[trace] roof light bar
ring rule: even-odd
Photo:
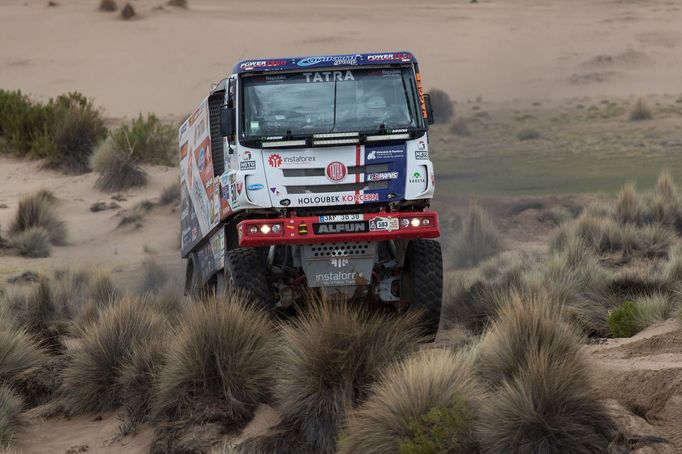
[[[336,139],[319,140],[315,140],[313,143],[315,145],[336,145],[351,144],[355,144],[359,143],[359,136],[358,138]]]
[[[355,137],[359,137],[359,132],[341,132],[337,133],[326,133],[314,134],[313,137],[315,139],[327,139],[342,138]]]
[[[394,140],[406,140],[410,138],[410,134],[386,134],[382,135],[379,135],[367,136],[366,139],[369,142],[375,141]]]
[[[266,142],[261,143],[262,148],[271,148],[291,146],[306,146],[306,140],[287,140],[289,141]]]

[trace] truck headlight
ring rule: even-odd
[[[421,222],[419,218],[412,218],[411,222],[412,227],[416,227],[415,228],[420,226]]]
[[[250,234],[256,234],[258,232],[258,228],[255,226],[251,226],[249,230]]]
[[[261,233],[266,235],[270,233],[271,229],[271,227],[267,224],[263,224],[260,229]]]
[[[281,224],[274,224],[272,227],[272,232],[276,234],[280,233],[282,229],[282,228]]]

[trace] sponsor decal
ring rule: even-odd
[[[280,201],[280,205],[285,206],[289,206],[291,203],[290,199],[283,199],[281,200]]]
[[[331,258],[330,260],[330,264],[335,267],[338,268],[343,268],[347,266],[349,262],[349,259],[344,257],[340,257],[338,258]]]
[[[286,189],[284,187],[278,186],[277,187],[273,187],[269,188],[273,195],[278,196],[282,195],[282,194],[286,193]]]
[[[282,157],[281,155],[276,153],[269,156],[268,159],[268,164],[270,167],[277,168],[281,167],[284,164],[305,164],[312,163],[316,161],[316,157],[314,156],[297,155],[291,156],[286,156]]]
[[[248,161],[242,161],[240,164],[240,170],[244,171],[247,170],[255,170],[256,168],[256,162],[252,160]]]
[[[243,160],[247,161],[252,159],[252,152],[249,150],[245,150],[243,154]]]
[[[192,230],[192,241],[193,241],[197,238],[198,234],[197,228],[195,227],[193,227]]]
[[[287,60],[259,60],[257,61],[250,61],[244,62],[240,64],[240,69],[251,69],[262,68],[275,67],[282,66],[287,64]]]
[[[421,151],[425,151],[426,149],[426,145],[424,141],[419,141],[418,148]]]
[[[398,218],[375,217],[369,221],[369,227],[370,231],[388,231],[399,230],[399,222]]]
[[[278,154],[273,154],[268,157],[268,164],[270,167],[277,168],[281,167],[282,163],[282,157]]]
[[[180,135],[183,135],[186,131],[188,127],[188,123],[186,121],[182,126],[180,130]]]
[[[397,173],[399,172],[383,172],[381,173],[371,173],[367,175],[367,181],[381,181],[397,179],[399,174]]]
[[[366,161],[369,161],[383,159],[394,159],[403,158],[405,155],[405,146],[387,146],[385,147],[380,147],[374,148],[366,147],[367,153]]]
[[[347,174],[347,170],[346,166],[342,163],[338,161],[332,161],[326,168],[325,173],[328,179],[335,182],[343,180]]]
[[[332,272],[334,271],[326,273],[319,273],[315,274],[315,278],[317,282],[333,283],[354,282],[359,278],[363,277],[362,273],[354,272],[346,272],[342,271],[338,272]]]
[[[366,193],[364,194],[358,194],[341,196],[341,202],[370,202],[379,200],[379,193]]]
[[[235,184],[237,194],[241,194],[243,187],[243,183],[239,183],[239,182]]]
[[[358,54],[353,55],[322,56],[314,57],[310,57],[304,58],[298,61],[297,65],[302,67],[313,66],[322,63],[330,63],[335,66],[342,65],[358,65],[358,59],[362,59],[362,56]]]
[[[368,231],[368,223],[364,221],[358,222],[330,223],[313,224],[313,229],[315,234],[331,234],[354,233],[363,233]]]
[[[327,82],[340,81],[346,81],[350,80],[354,82],[355,78],[350,70],[344,72],[340,71],[327,71],[315,72],[303,73],[303,77],[304,75],[307,83]]]
[[[412,177],[408,180],[410,184],[411,183],[424,183],[427,181],[426,180],[419,171],[415,171],[412,175]]]
[[[389,53],[385,54],[375,54],[367,56],[367,60],[371,62],[381,61],[404,60],[411,60],[411,54],[407,53]]]
[[[388,200],[391,200],[396,198],[398,196],[395,193],[391,192],[386,195],[388,196],[386,196]]]
[[[205,148],[202,147],[199,152],[197,159],[197,164],[199,171],[203,171],[205,167],[205,163],[206,153]]]
[[[260,190],[264,188],[264,185],[260,184],[251,184],[246,188],[251,191],[256,191]]]
[[[336,195],[331,195],[327,196],[306,196],[297,198],[297,204],[301,205],[306,204],[332,204],[340,202],[340,196]]]
[[[416,159],[419,160],[427,160],[429,159],[429,155],[428,151],[416,151],[415,154]]]

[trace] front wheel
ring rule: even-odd
[[[406,252],[401,285],[401,300],[409,304],[409,309],[417,308],[423,311],[425,334],[431,341],[435,339],[440,322],[441,310],[443,295],[443,267],[441,247],[438,241],[427,239],[414,239],[409,242]]]
[[[237,248],[227,252],[225,256],[225,283],[229,288],[238,289],[248,292],[255,299],[258,306],[266,310],[270,310],[274,308],[275,302],[269,285],[267,267],[267,256],[262,251],[257,248]]]

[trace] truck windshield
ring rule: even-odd
[[[398,68],[378,68],[311,71],[305,72],[243,77],[243,122],[242,137],[283,136],[294,136],[340,132],[369,132],[384,129],[402,129],[422,126],[413,71],[410,67]]]

